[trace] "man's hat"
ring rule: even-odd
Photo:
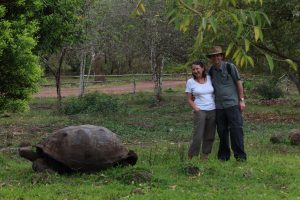
[[[214,46],[211,50],[210,48],[208,55],[207,53],[207,57],[209,57],[213,55],[221,54],[225,54],[222,52],[222,47],[220,46]]]

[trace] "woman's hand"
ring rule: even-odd
[[[191,93],[187,93],[187,100],[192,109],[196,112],[200,111],[200,110],[196,105],[194,102],[194,98],[195,98]]]
[[[194,109],[194,112],[199,112],[200,110],[201,109],[198,108]]]

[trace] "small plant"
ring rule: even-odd
[[[249,91],[253,89],[254,87],[253,81],[251,80],[246,80],[244,81],[243,82],[243,86],[245,90]]]
[[[167,93],[175,93],[177,91],[173,90],[175,89],[169,88],[164,91]]]
[[[19,100],[6,101],[4,98],[3,100],[0,96],[0,113],[6,111],[16,113],[26,112],[29,111],[29,106],[27,100],[28,102],[27,98],[26,100],[17,99]]]
[[[153,175],[150,170],[141,168],[129,168],[128,170],[124,170],[126,171],[115,178],[125,184],[135,184],[151,182],[153,178]]]
[[[90,93],[92,94],[88,94],[83,97],[72,98],[68,101],[65,103],[64,110],[65,114],[72,115],[70,114],[89,113],[96,113],[107,114],[117,112],[122,112],[126,111],[126,105],[123,104],[119,99],[112,96],[100,94],[98,93]]]
[[[268,99],[268,100],[272,99],[276,99],[284,96],[284,94],[282,90],[278,85],[276,81],[274,79],[269,81],[264,81],[261,83],[257,84],[255,88],[253,89],[264,99]]]

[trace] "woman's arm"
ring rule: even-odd
[[[191,93],[187,93],[187,100],[189,104],[194,111],[200,111],[200,110],[196,105],[194,102],[193,95]]]

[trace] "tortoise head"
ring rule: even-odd
[[[138,157],[136,153],[134,151],[130,150],[129,150],[127,155],[128,156],[124,158],[118,162],[113,165],[114,167],[119,165],[122,166],[135,165],[138,159]]]
[[[20,147],[19,150],[19,155],[22,157],[27,159],[31,161],[34,161],[40,157],[40,156],[37,152],[33,151],[31,146],[26,146],[24,147]]]
[[[126,160],[128,164],[133,165],[135,165],[138,159],[138,155],[132,150],[129,150],[128,155]]]

